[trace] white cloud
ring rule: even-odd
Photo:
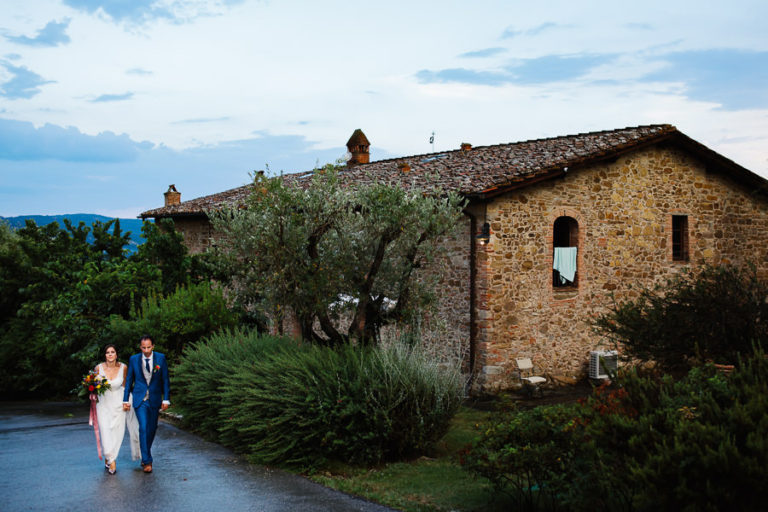
[[[0,55],[6,56],[0,69],[0,83],[8,83],[22,70],[32,73],[26,86],[20,82],[15,99],[0,97],[3,118],[42,127],[75,127],[80,136],[98,138],[100,133],[124,134],[125,142],[146,141],[156,152],[140,149],[121,186],[127,195],[132,188],[126,184],[149,173],[159,194],[173,181],[188,195],[218,191],[241,182],[230,177],[216,181],[220,160],[241,177],[271,161],[291,170],[314,166],[313,151],[325,162],[336,157],[354,128],[362,128],[371,140],[373,157],[430,152],[429,133],[436,131],[436,149],[452,149],[465,140],[476,145],[666,121],[732,159],[768,176],[766,111],[755,101],[735,113],[724,110],[734,98],[701,87],[702,67],[696,73],[665,57],[725,48],[738,54],[768,52],[768,37],[763,27],[768,5],[757,0],[735,0],[726,4],[651,0],[640,3],[554,1],[522,4],[499,0],[479,0],[471,4],[439,1],[370,3],[281,1],[259,2],[140,0],[121,7],[101,0],[39,0],[5,5],[2,35],[33,37],[52,20],[70,20],[66,30],[69,44],[49,47],[20,46],[0,37]],[[471,75],[501,77],[495,85],[449,81],[422,83],[416,78],[422,69],[436,73],[463,68]],[[728,86],[729,93],[760,89],[754,74],[737,76]],[[194,174],[202,174],[202,165],[211,166],[207,183],[186,173],[195,150],[205,155]],[[87,169],[91,176],[119,176],[111,170]],[[661,74],[671,61],[681,73]],[[126,204],[143,204],[143,198],[125,197]],[[288,144],[278,136],[295,137],[302,143]],[[520,34],[502,39],[507,28]],[[113,184],[107,182],[99,192],[112,191]],[[0,161],[0,175],[10,170]],[[253,138],[267,129],[267,137]],[[97,98],[125,101],[92,101]]]

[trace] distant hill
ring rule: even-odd
[[[16,229],[24,227],[26,219],[31,219],[39,226],[47,225],[52,222],[58,222],[61,227],[64,227],[62,220],[66,218],[70,220],[75,227],[81,222],[84,222],[87,226],[91,226],[94,221],[108,222],[114,218],[93,214],[81,214],[49,215],[33,215],[10,217],[0,217],[0,221],[8,223],[12,228]],[[139,219],[126,219],[120,218],[120,223],[121,231],[125,232],[130,230],[130,242],[126,249],[132,253],[145,241],[141,234],[141,229],[143,221]]]

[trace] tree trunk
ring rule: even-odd
[[[382,264],[387,246],[392,240],[391,236],[387,233],[382,236],[377,247],[374,258],[366,275],[366,280],[361,284],[356,311],[349,329],[349,337],[364,342],[366,335],[370,328],[366,325],[369,323],[369,316],[373,316],[369,310],[370,296],[374,281]]]

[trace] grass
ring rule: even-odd
[[[490,483],[485,479],[473,476],[462,468],[458,461],[458,452],[477,437],[477,425],[487,421],[492,413],[463,406],[453,419],[449,431],[437,445],[429,457],[421,457],[413,461],[392,463],[372,469],[364,469],[341,465],[308,477],[323,485],[407,512],[444,511],[493,512],[510,510],[512,503],[505,495],[495,493]]]

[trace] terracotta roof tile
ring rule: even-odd
[[[467,196],[487,196],[515,187],[524,186],[552,175],[562,174],[564,168],[574,168],[603,159],[612,158],[633,149],[674,137],[685,139],[688,145],[699,151],[705,150],[718,155],[680,133],[675,127],[666,124],[633,127],[488,146],[473,147],[465,151],[459,150],[409,156],[372,162],[345,168],[340,174],[343,181],[397,183],[404,186],[425,185],[437,186],[446,190],[455,190]],[[250,184],[219,193],[148,211],[141,214],[141,218],[199,214],[224,205],[242,204],[249,193]],[[286,181],[296,181],[311,175],[312,171],[303,173],[283,175]]]

